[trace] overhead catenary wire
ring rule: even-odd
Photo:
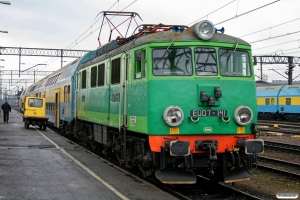
[[[257,48],[251,50],[257,50],[271,47],[280,45],[289,43],[297,41],[299,41],[299,38],[298,40],[294,40],[286,42],[281,43],[268,46]]]
[[[101,17],[99,18],[85,31],[73,42],[65,49],[71,49],[79,43],[78,40],[79,39],[91,29],[101,18]],[[47,64],[48,65],[41,68],[39,69],[42,70],[43,70],[48,67],[59,58],[49,58],[51,59],[46,60],[48,61],[42,62]],[[80,42],[87,38],[89,36],[94,32],[98,29],[96,29],[93,31],[88,35],[81,40],[80,41]],[[119,2],[119,0],[117,0],[112,6],[111,5],[109,9],[107,10],[109,10]],[[136,0],[130,4],[123,9],[123,10],[127,8],[135,2],[138,0]],[[71,45],[75,43],[75,45],[71,46]],[[96,19],[99,14],[98,14],[95,19]],[[30,79],[32,77],[31,75]]]
[[[78,43],[82,42],[84,40],[96,31],[100,29],[102,27],[100,26],[97,28],[88,35],[81,39]],[[133,2],[121,10],[122,11],[123,11],[129,7],[130,6],[138,0],[134,0]],[[70,48],[72,48],[78,44],[75,44],[75,45]]]
[[[290,53],[286,51],[296,50],[294,49],[299,49],[300,51],[299,46],[298,48],[284,49],[279,49],[281,50],[281,54],[284,55],[288,53]],[[268,52],[270,53],[260,54],[263,55],[274,55],[272,54],[277,55],[276,52]],[[284,52],[286,53],[283,53]]]
[[[296,19],[285,22],[271,27],[267,28],[254,32],[241,36],[238,37],[241,37],[239,38],[244,37],[254,34],[267,30],[273,28],[286,24],[300,19],[300,18],[296,18]]]
[[[270,3],[254,9],[241,14],[228,19],[223,21],[216,24],[214,25],[218,25],[225,22],[229,21],[233,19],[235,19],[242,16],[250,13],[257,10],[265,7],[275,3],[281,0],[277,0],[275,1]]]
[[[70,45],[69,44],[68,49],[72,49],[73,48],[78,44],[94,33],[96,31],[101,28],[100,27],[100,26],[92,31],[87,35],[80,40],[78,42],[78,38],[79,39],[94,25],[102,18],[100,16],[92,25],[92,26],[85,31],[81,36],[77,38],[75,42],[71,43],[75,45],[72,46]],[[133,2],[128,5],[124,8],[123,7],[122,11],[126,9],[138,0],[134,0]],[[119,0],[115,2],[108,10],[110,10],[115,4],[119,2]],[[53,61],[49,64],[51,64],[56,60],[59,58],[53,58]],[[44,69],[47,67],[42,68]],[[97,18],[96,16],[95,20]],[[99,14],[98,12],[98,14],[97,17]]]
[[[207,17],[211,14],[214,13],[219,10],[227,6],[237,0],[234,0],[221,7],[215,10],[208,14],[207,14],[204,16],[188,24],[188,25],[195,24],[193,23],[197,22],[205,17]]]
[[[278,38],[291,35],[294,34],[299,33],[300,31],[296,31],[294,32],[288,33],[276,36],[263,39],[251,42],[250,41],[251,44],[264,41],[267,40]]]

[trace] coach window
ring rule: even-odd
[[[275,101],[274,98],[271,98],[271,105],[275,105]]]
[[[86,87],[86,70],[83,70],[82,73],[81,83],[82,89],[85,89]]]
[[[246,77],[250,77],[251,75],[251,69],[250,67],[249,56],[247,52],[230,49],[219,49],[219,55],[220,67],[221,75],[224,76],[233,76]]]
[[[64,102],[67,102],[67,94],[68,96],[67,91],[67,86],[64,86]]]
[[[191,49],[187,48],[165,48],[163,49],[154,49],[152,53],[152,57],[153,74],[157,76],[191,76],[193,73],[191,60],[192,56],[191,53]]]
[[[286,98],[286,105],[291,105],[291,98]]]
[[[80,77],[80,72],[78,72],[76,78],[76,88],[78,91],[79,87]]]
[[[120,68],[121,63],[121,59],[119,58],[112,60],[112,67],[111,80],[111,84],[119,84],[120,82],[120,72],[121,66]]]
[[[91,68],[91,87],[96,87],[97,81],[97,66],[95,66]]]
[[[67,94],[68,98],[68,102],[70,103],[71,102],[70,91],[71,93],[70,89],[70,85],[68,85],[68,96]]]
[[[209,48],[195,48],[194,52],[195,58],[196,75],[201,76],[216,76],[217,74],[217,67],[216,54],[215,49]],[[189,66],[192,63],[188,63]]]
[[[105,68],[105,64],[101,64],[99,65],[98,66],[98,86],[104,86],[104,82],[105,72],[104,74]]]
[[[135,79],[145,78],[146,76],[146,50],[144,49],[140,50],[139,50],[135,52],[135,67],[134,69]]]
[[[265,103],[266,105],[270,105],[270,99],[268,98],[266,98]]]

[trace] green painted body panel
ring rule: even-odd
[[[250,107],[254,113],[256,113],[255,84],[252,80],[247,81],[229,80],[215,80],[205,81],[196,80],[186,81],[171,80],[169,81],[159,81],[157,80],[149,82],[149,112],[148,116],[149,132],[150,135],[163,135],[170,134],[170,126],[163,121],[163,113],[166,108],[171,105],[179,106],[184,112],[184,120],[182,124],[178,126],[180,135],[211,134],[237,134],[237,129],[238,125],[234,120],[234,110],[241,105],[246,105]],[[199,100],[200,90],[206,91],[208,95],[213,96],[214,87],[219,86],[222,92],[222,97],[217,101],[216,106],[211,107],[212,110],[227,110],[227,115],[230,119],[229,123],[224,122],[220,117],[212,116],[200,117],[197,123],[191,121],[189,118],[191,110],[208,110],[211,108],[206,105],[203,105]],[[245,129],[245,133],[251,134],[250,123]],[[255,115],[252,121],[256,123],[257,119]],[[211,132],[206,132],[203,130],[211,130]]]
[[[187,40],[176,40],[180,34],[170,33],[159,33],[138,38],[134,43],[128,43],[110,52],[96,58],[91,62],[80,65],[79,70],[87,70],[100,63],[106,63],[117,57],[121,57],[121,83],[114,85],[107,85],[107,76],[105,75],[105,86],[93,88],[89,88],[77,91],[77,118],[88,121],[118,128],[122,125],[125,117],[127,117],[127,129],[131,131],[152,135],[170,135],[170,126],[165,123],[163,117],[163,112],[168,106],[175,105],[183,109],[184,113],[184,120],[182,124],[178,126],[179,130],[179,135],[216,134],[238,134],[238,126],[234,119],[234,110],[241,105],[245,105],[251,108],[253,113],[257,113],[256,102],[256,89],[253,68],[251,68],[252,74],[250,77],[227,77],[221,76],[219,70],[217,76],[195,76],[195,68],[192,76],[154,76],[152,73],[152,50],[156,48],[167,48],[173,39],[172,47],[187,47],[193,50],[198,47],[210,47],[215,48],[217,53],[219,48],[227,48],[234,49],[238,43],[237,50],[248,51],[249,57],[252,58],[250,45],[245,42],[240,41],[233,37],[217,34],[212,41],[206,41],[198,40],[193,36],[192,32],[187,31]],[[219,117],[214,116],[200,117],[197,123],[191,121],[189,117],[191,110],[226,110],[230,119],[227,124]],[[136,79],[134,72],[135,51],[145,49],[146,53],[146,73],[146,78]],[[213,96],[214,87],[220,87],[222,94],[221,98],[215,101],[215,106],[211,107],[202,104],[200,100],[200,91],[206,91],[208,95]],[[245,126],[245,132],[239,134],[251,134],[252,132],[250,128],[251,124],[257,122],[257,116],[254,114],[252,121],[249,125]],[[125,51],[128,56],[128,79],[124,82],[125,76],[124,72],[125,66],[124,62]],[[120,94],[117,100],[112,97],[116,94]],[[161,41],[154,38],[162,36]],[[127,108],[127,116],[124,116],[124,112]],[[253,66],[252,60],[250,58],[250,66]],[[83,97],[85,97],[85,102],[81,102]],[[220,62],[218,57],[216,57],[218,64]],[[123,105],[126,98],[126,107]],[[126,87],[126,97],[124,93]]]

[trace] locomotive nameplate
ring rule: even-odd
[[[227,110],[191,110],[190,112],[190,116],[193,117],[198,117],[202,116],[200,117],[211,116],[215,116],[220,117],[227,116]]]

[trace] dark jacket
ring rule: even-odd
[[[1,107],[1,108],[3,111],[4,112],[11,112],[11,107],[6,101]]]

